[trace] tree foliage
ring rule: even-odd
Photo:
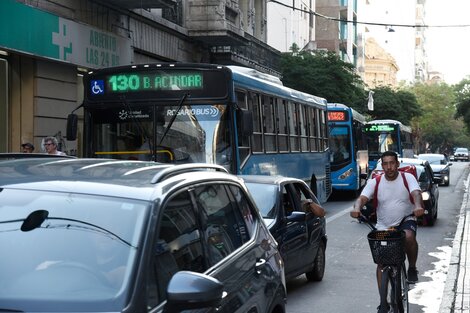
[[[310,94],[325,98],[330,103],[342,103],[352,107],[363,113],[367,104],[367,98],[361,78],[355,73],[355,69],[353,65],[343,61],[333,52],[317,51],[313,53],[306,51],[298,51],[297,47],[293,46],[290,53],[283,53],[281,61],[281,69],[283,77],[282,81],[284,85]]]
[[[398,90],[396,91],[386,85],[373,89],[374,106],[374,110],[369,112],[369,115],[374,119],[394,119],[399,121],[406,125],[410,125],[412,118],[418,116],[422,113],[421,109],[414,94],[407,90]]]
[[[470,79],[466,78],[453,87],[456,95],[456,117],[462,117],[464,122],[468,129],[470,129]]]
[[[454,120],[455,110],[454,104],[455,100],[455,94],[453,88],[445,83],[428,85],[422,84],[416,84],[409,89],[414,93],[422,110],[422,115],[415,117],[412,124],[417,140],[420,146],[419,152],[423,152],[427,150],[434,152],[442,152],[450,153],[453,146],[459,145],[464,141],[466,136],[462,136],[464,126],[461,120]]]

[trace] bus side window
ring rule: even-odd
[[[259,100],[259,95],[255,93],[249,93],[248,102],[248,109],[253,112],[253,137],[252,135],[253,140],[251,143],[251,147],[253,152],[263,152],[262,132],[261,125],[260,105]]]

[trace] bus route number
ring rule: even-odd
[[[112,75],[108,78],[108,83],[112,92],[138,91],[147,90],[184,90],[199,89],[203,88],[203,82],[202,75],[197,73],[193,74],[189,73],[180,73],[172,75],[159,75],[151,76],[134,74],[124,75],[126,74]]]

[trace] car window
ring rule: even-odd
[[[238,207],[240,208],[243,218],[248,234],[247,234],[250,238],[253,236],[256,224],[255,216],[253,213],[254,208],[250,205],[246,196],[244,192],[238,187],[232,185],[229,187],[234,197]],[[239,227],[243,228],[243,224]]]
[[[207,268],[204,263],[204,259],[202,239],[199,230],[196,216],[189,192],[184,190],[170,199],[162,210],[162,214],[157,232],[157,239],[153,258],[149,270],[150,276],[148,282],[148,299],[149,307],[154,307],[166,299],[166,289],[169,281],[174,274],[181,270],[186,270],[198,272],[204,272]]]
[[[256,183],[246,182],[246,185],[260,212],[263,218],[273,219],[277,216],[276,205],[277,197],[278,193],[277,189],[277,185],[271,184]]]
[[[210,266],[214,265],[241,246],[245,242],[249,240],[248,231],[239,207],[230,199],[228,190],[224,184],[213,184],[198,187],[194,191],[202,225],[202,231],[204,235],[208,253],[208,261]]]

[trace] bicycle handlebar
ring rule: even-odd
[[[361,213],[360,212],[360,216],[357,218],[359,222],[363,222],[367,223],[371,230],[377,230],[376,226],[364,215]],[[406,215],[396,227],[400,227],[405,221],[407,219],[410,217],[415,216],[414,213],[412,213],[407,215]],[[424,212],[427,213],[427,211]]]

